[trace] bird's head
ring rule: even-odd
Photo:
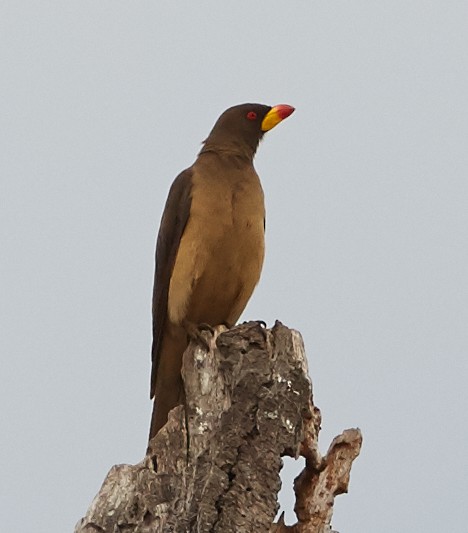
[[[208,137],[204,142],[202,152],[209,151],[221,151],[237,153],[252,158],[265,132],[270,130],[294,112],[294,107],[284,104],[277,105],[272,107],[260,104],[250,103],[230,107],[218,119]]]

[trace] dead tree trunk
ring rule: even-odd
[[[299,333],[277,322],[271,330],[264,329],[259,323],[251,322],[230,329],[218,328],[214,335],[206,334],[209,351],[192,343],[184,354],[183,371],[187,404],[173,410],[165,427],[151,440],[147,456],[137,465],[117,465],[112,468],[84,518],[77,525],[74,533],[157,533],[162,532],[231,533],[273,532],[324,533],[331,531],[330,524],[335,496],[347,491],[352,462],[359,453],[362,439],[359,429],[349,429],[334,439],[325,458],[320,455],[317,443],[321,420],[320,411],[313,404],[311,387],[302,339]],[[279,475],[284,455],[306,457],[306,466],[295,482],[297,524],[290,526],[273,522],[278,509],[277,496],[281,484]]]

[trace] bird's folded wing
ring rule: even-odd
[[[189,217],[191,205],[192,177],[192,170],[190,167],[177,176],[170,189],[163,214],[157,240],[156,253],[156,264],[152,305],[153,327],[152,362],[150,397],[153,398],[155,392],[156,382],[161,345],[167,314],[169,286],[172,273],[180,242]]]

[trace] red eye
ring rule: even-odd
[[[257,114],[255,112],[251,111],[247,113],[247,118],[250,120],[255,120],[257,118]]]

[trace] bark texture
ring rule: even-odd
[[[150,442],[146,457],[137,465],[117,465],[112,468],[84,518],[77,525],[74,533],[157,533],[161,532],[232,533],[268,532],[329,533],[335,496],[347,491],[352,462],[359,453],[362,440],[359,429],[349,429],[334,439],[325,457],[320,456],[317,443],[321,420],[320,411],[314,405],[301,334],[278,323],[269,331],[256,321],[229,329],[218,328],[213,335],[204,333],[208,349],[192,342],[184,355],[183,372],[187,403],[173,410],[166,425]],[[282,518],[274,524],[278,508],[277,495],[281,485],[280,476],[283,455],[306,457],[306,466],[295,482],[297,524],[285,526]]]

